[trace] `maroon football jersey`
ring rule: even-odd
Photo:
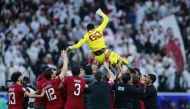
[[[24,104],[23,106],[24,102],[24,94],[26,91],[26,89],[22,86],[18,84],[14,83],[13,85],[9,87],[8,94],[9,99],[8,103],[9,101],[8,108],[9,109],[24,109]]]
[[[42,85],[46,79],[45,78],[43,75],[44,74],[42,74],[38,76],[36,84],[36,89],[38,92],[38,94],[40,94],[42,90]],[[35,98],[35,100],[34,104],[36,107],[41,106],[45,106],[45,102],[44,97],[39,97],[41,98]]]
[[[62,106],[63,108],[61,109],[64,109],[64,107],[66,103],[67,99],[67,95],[66,88],[63,88],[59,91],[61,91],[61,95],[62,99],[63,103],[62,101]]]
[[[84,101],[83,96],[85,88],[86,82],[84,79],[78,76],[69,76],[65,78],[62,83],[62,86],[66,88],[67,94],[67,100],[65,105],[65,109],[84,109]]]
[[[43,85],[42,83],[42,88],[45,89],[45,99],[46,109],[61,109],[62,105],[62,101],[63,102],[61,97],[60,90],[58,88],[61,81],[60,77],[58,75],[56,78],[44,81]]]

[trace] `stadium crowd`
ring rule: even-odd
[[[155,84],[159,91],[187,91],[190,87],[190,80],[188,79],[190,76],[190,61],[190,18],[189,14],[190,4],[188,0],[178,0],[174,1],[170,0],[153,0],[155,1],[145,0],[138,1],[132,0],[53,0],[4,0],[0,2],[0,48],[0,77],[1,75],[0,85],[7,85],[6,80],[10,80],[13,72],[18,71],[22,72],[22,76],[30,77],[34,85],[37,76],[39,75],[41,65],[46,64],[55,68],[60,68],[61,64],[60,51],[75,43],[80,39],[81,39],[86,31],[86,25],[90,22],[92,22],[99,26],[100,18],[94,14],[97,9],[100,8],[108,15],[109,15],[110,21],[104,32],[105,40],[107,46],[120,55],[125,56],[132,55],[128,58],[133,64],[133,66],[139,68],[143,75],[153,73],[157,75],[158,79]],[[175,39],[172,28],[168,28],[165,31],[158,21],[170,15],[175,15],[181,32],[185,51],[182,51],[179,46],[178,39]],[[86,44],[81,49],[73,51],[69,56],[69,67],[72,68],[75,64],[86,65],[90,56],[90,52]],[[176,46],[175,50],[171,50],[172,46]],[[183,53],[185,54],[186,59],[184,58]]]

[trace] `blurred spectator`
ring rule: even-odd
[[[34,88],[30,82],[30,79],[29,78],[25,76],[24,78],[23,76],[23,84],[26,89],[29,93],[35,93],[35,89]],[[24,100],[24,108],[27,109],[33,109],[34,107],[34,98],[25,97]]]
[[[0,86],[5,86],[6,84],[6,68],[4,64],[2,64],[4,63],[0,64],[0,78],[1,76],[0,82]]]
[[[171,56],[174,61],[175,59],[174,63],[175,61],[175,66],[178,73],[181,73],[184,69],[184,61],[181,50],[180,49],[180,45],[178,39],[175,39],[174,37],[173,30],[170,28],[168,28],[167,31],[167,37],[169,37],[169,40],[167,44],[166,45],[166,49],[165,47],[166,51],[166,55],[170,56],[170,58]]]
[[[7,105],[7,101],[4,96],[0,95],[0,107],[1,105],[0,109],[7,109],[9,107]]]

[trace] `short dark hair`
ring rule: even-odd
[[[53,72],[51,68],[48,68],[44,70],[44,77],[48,80],[52,79],[51,78],[51,74],[52,76]]]
[[[88,24],[87,25],[87,30],[89,31],[95,28],[94,25],[95,24],[90,23]]]
[[[12,74],[11,77],[11,81],[13,82],[17,82],[19,77],[22,76],[21,72],[16,72]]]
[[[156,75],[152,74],[148,74],[148,75],[152,81],[153,84],[156,80]]]
[[[124,83],[128,83],[131,79],[131,74],[129,73],[125,73],[122,75],[122,79]]]
[[[95,74],[94,72],[94,76],[97,81],[101,81],[103,78],[103,74],[99,71],[98,70]]]
[[[30,80],[29,77],[24,76],[23,78],[23,82],[22,80],[24,86],[26,86],[29,82],[30,84]]]
[[[72,74],[75,76],[79,75],[80,73],[80,69],[84,67],[80,66],[73,66],[71,70],[72,70]]]
[[[23,82],[30,83],[30,81],[29,77],[24,76],[23,78]]]
[[[49,68],[50,67],[46,65],[42,65],[40,66],[40,70],[39,74],[42,74],[45,70]]]
[[[133,84],[137,84],[140,79],[138,75],[137,74],[133,74],[135,75],[132,75],[133,79]]]

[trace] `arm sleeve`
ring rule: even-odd
[[[155,88],[151,87],[147,89],[145,93],[144,98],[147,98],[151,96],[154,91],[154,89]]]
[[[107,25],[109,21],[109,17],[105,14],[103,13],[99,15],[103,17],[103,21],[99,27],[98,26],[98,30],[103,31]]]
[[[80,47],[86,42],[87,34],[84,34],[86,35],[82,38],[84,39],[82,39],[76,44],[70,47],[72,48],[69,49],[76,49]]]
[[[130,87],[127,91],[132,94],[144,94],[144,86],[141,88],[137,88],[133,86],[130,86]]]
[[[94,75],[84,75],[83,77],[86,81],[86,83],[88,83],[92,82],[94,77],[92,76]]]
[[[22,87],[20,88],[20,92],[25,93],[27,91],[26,88]]]

